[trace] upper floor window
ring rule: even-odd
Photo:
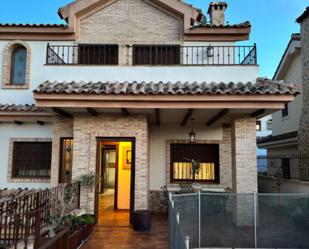
[[[109,45],[85,44],[82,44],[78,45],[78,64],[99,65],[118,65],[118,45]]]
[[[11,84],[16,85],[24,85],[26,82],[26,71],[27,55],[27,51],[25,47],[21,46],[17,46],[13,51],[12,53],[11,60]]]
[[[257,121],[256,122],[256,131],[261,131],[262,129],[261,125],[261,121],[259,120]]]
[[[272,130],[272,119],[269,119],[267,122],[267,130]]]
[[[133,65],[176,65],[180,64],[180,46],[178,45],[134,45],[133,48]]]
[[[289,115],[288,104],[286,103],[283,110],[282,111],[282,117],[287,117]]]

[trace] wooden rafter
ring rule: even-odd
[[[87,112],[93,116],[98,116],[98,113],[95,109],[91,108],[87,108],[87,110],[86,108]]]
[[[211,119],[208,121],[206,125],[209,126],[210,126],[216,122],[220,119],[222,118],[229,113],[229,109],[224,109],[221,111]]]
[[[72,116],[71,114],[67,112],[62,109],[57,107],[54,107],[52,108],[53,112],[54,112],[62,116],[67,118],[71,118]]]
[[[160,109],[156,108],[158,109],[155,109],[156,123],[157,126],[160,126],[161,124]]]
[[[251,117],[257,117],[265,113],[265,109],[260,109],[256,111],[251,114]]]
[[[185,126],[186,125],[188,121],[191,117],[194,111],[194,109],[188,109],[181,123],[181,126]]]
[[[125,108],[121,108],[121,111],[123,115],[127,117],[128,115],[129,117],[129,111]]]
[[[17,121],[14,121],[14,123],[18,125],[22,125],[24,123],[20,121],[15,120]]]
[[[38,120],[37,123],[37,124],[42,125],[46,124],[44,123],[46,122]]]

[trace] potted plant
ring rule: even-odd
[[[80,182],[81,187],[85,189],[86,189],[87,193],[87,203],[89,203],[89,193],[93,191],[93,187],[97,185],[99,182],[100,178],[101,177],[93,172],[91,172],[89,173],[83,174],[76,178],[75,181],[76,182]],[[87,213],[88,211],[88,206],[87,204],[86,211]]]
[[[83,219],[79,216],[73,215],[72,214],[65,216],[63,219],[63,223],[65,227],[69,227],[70,229],[69,241],[70,249],[76,249],[82,243],[83,239],[84,228]]]
[[[83,231],[83,240],[86,241],[88,240],[94,231],[95,223],[96,225],[96,219],[94,215],[90,214],[85,214],[81,216],[81,218],[83,222],[84,226]]]

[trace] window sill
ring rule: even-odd
[[[9,179],[8,178],[8,182],[13,183],[50,183],[51,180],[50,177],[46,178],[48,177],[43,178],[45,177],[13,177]]]
[[[16,89],[25,90],[29,89],[29,84],[21,85],[8,84],[4,84],[2,87],[2,89]]]

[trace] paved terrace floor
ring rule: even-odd
[[[86,249],[103,249],[107,248],[112,249],[168,249],[168,219],[164,216],[152,216],[152,227],[150,232],[142,233],[135,232],[131,227],[106,227],[100,226],[96,227],[95,233],[88,242],[83,248]]]

